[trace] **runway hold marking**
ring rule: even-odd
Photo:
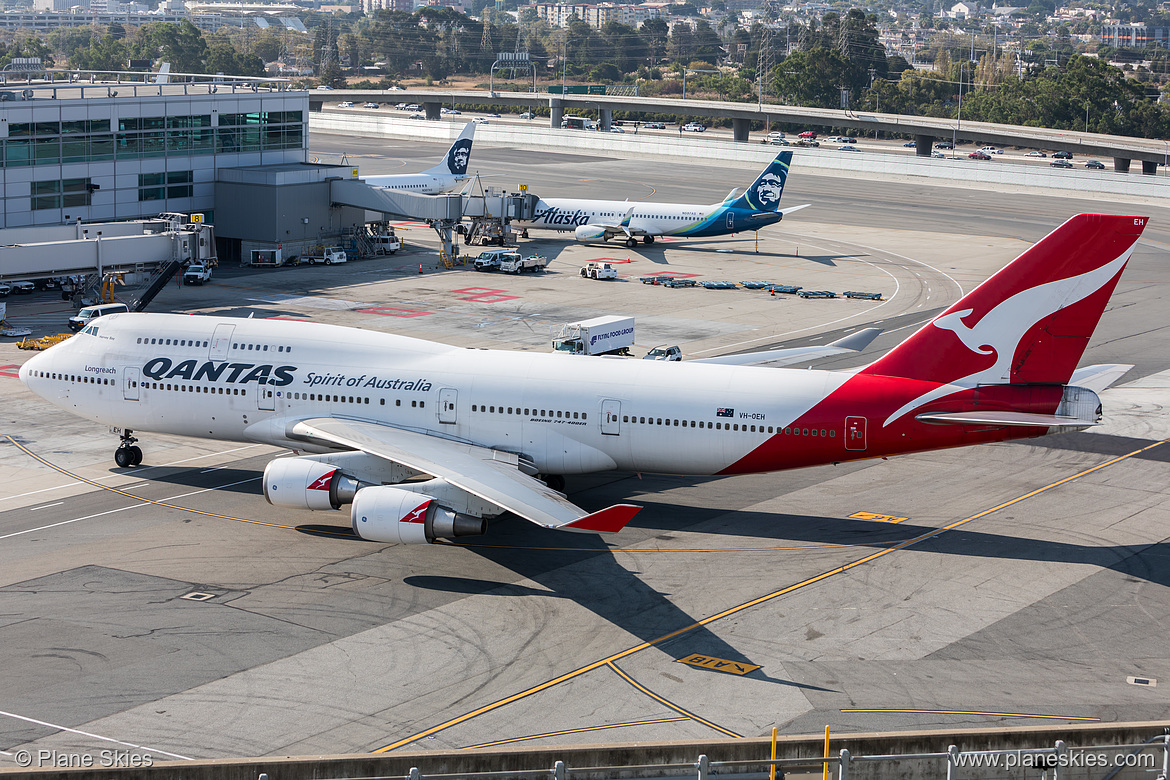
[[[21,364],[10,364],[8,365],[0,366],[0,376],[17,379],[19,378],[18,373]]]
[[[387,306],[369,308],[356,310],[360,313],[366,313],[393,317],[408,318],[431,315],[435,312],[413,310]]]
[[[761,666],[736,662],[698,654],[692,654],[675,662],[707,669],[739,675],[744,675],[762,668]]]
[[[706,726],[727,736],[735,738],[742,738],[742,735],[720,726],[693,713],[657,694],[635,680],[628,674],[611,661],[605,664],[612,670],[633,687],[656,701],[696,722]]]
[[[568,729],[518,737],[467,746],[461,749],[477,749],[497,746],[530,740],[612,729],[684,721],[690,720],[690,718],[682,716],[636,721]]]
[[[140,497],[120,489],[104,485],[90,479],[85,478],[54,464],[18,442],[11,435],[3,434],[3,438],[33,459],[50,468],[81,483],[133,499],[141,504],[147,504],[209,517],[262,526],[292,530],[297,530],[296,526],[271,523],[219,514]],[[249,482],[256,481],[260,477],[256,477],[213,488],[199,490],[173,498],[180,498]],[[88,518],[77,518],[73,520],[65,521],[41,528],[21,531],[7,536],[15,536]],[[327,532],[318,532],[324,535],[334,535],[344,538],[352,538],[352,534],[339,532],[335,534]],[[94,517],[134,507],[124,507],[90,516]]]
[[[412,743],[539,693],[637,653],[693,631],[848,571],[919,543],[1103,469],[1146,452],[1169,442],[1167,438],[1119,456],[952,523],[897,543],[847,563],[759,597],[739,604],[651,640],[637,644],[528,688],[492,702],[376,749],[373,753],[384,753]]]
[[[523,296],[518,296],[508,295],[506,290],[502,290],[490,288],[473,287],[450,290],[450,292],[461,294],[460,300],[485,303],[491,303],[518,299]]]
[[[1046,714],[997,712],[991,711],[976,711],[917,709],[858,709],[840,709],[841,713],[868,713],[917,714],[970,715],[996,717],[1027,718],[1098,722],[1100,718],[1080,716],[1050,715]]]
[[[910,519],[907,517],[901,517],[860,511],[847,516],[850,518],[867,520],[879,522],[894,523],[900,523]]]

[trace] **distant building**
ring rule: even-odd
[[[362,10],[368,14],[381,10],[412,12],[414,8],[413,0],[361,0]]]
[[[1151,28],[1143,24],[1107,24],[1102,26],[1101,37],[1103,43],[1116,47],[1137,48],[1146,48],[1152,46],[1167,47],[1170,39],[1170,29],[1161,27]]]
[[[665,16],[668,3],[623,4],[611,3],[586,4],[546,3],[535,3],[526,7],[536,12],[537,16],[551,26],[563,28],[567,27],[574,15],[595,29],[600,29],[612,21],[636,28],[649,19]]]

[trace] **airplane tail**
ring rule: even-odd
[[[725,204],[732,208],[747,209],[764,212],[773,212],[778,211],[792,157],[792,151],[786,150],[779,153],[776,157],[743,194],[733,201],[730,196]]]
[[[450,175],[463,176],[467,174],[475,128],[475,122],[468,122],[447,152],[440,164],[424,172],[431,175]]]
[[[968,387],[996,384],[1067,385],[1146,224],[1146,217],[1083,214],[1074,216],[870,366],[862,370],[862,374],[901,377]]]

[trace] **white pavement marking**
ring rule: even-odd
[[[182,760],[194,760],[191,758],[156,748],[152,748],[99,735],[71,728],[0,710],[0,715],[62,731],[88,737],[137,749],[161,754]],[[13,755],[7,752],[6,755]]]
[[[148,501],[141,498],[142,503],[132,505],[42,526],[0,536],[0,541],[17,536],[35,532],[107,515],[145,506],[150,506],[200,494],[258,480],[260,476],[251,478],[211,488],[203,489],[162,499]],[[182,510],[181,506],[176,508]]]
[[[228,454],[264,445],[254,444],[226,450],[200,455],[169,463],[152,466],[138,467],[134,473],[141,474],[149,470],[177,466],[192,461],[220,455]],[[76,481],[60,485],[8,496],[0,496],[0,501],[24,497],[74,486],[90,484],[87,482]],[[93,479],[92,483],[124,476],[125,474],[117,473]]]
[[[64,504],[64,501],[54,503],[30,508],[29,511],[38,511],[42,509],[57,506]]]

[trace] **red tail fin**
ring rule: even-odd
[[[1066,383],[1073,372],[1146,223],[1145,217],[1082,214],[1073,217],[862,372],[969,386],[993,383]]]

